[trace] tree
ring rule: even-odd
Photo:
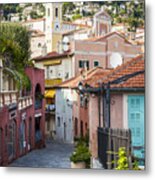
[[[3,10],[3,15],[6,21],[7,19],[8,21],[8,15],[11,13],[16,13],[17,7],[20,5],[18,4],[0,4],[0,10]]]
[[[18,78],[18,84],[22,81],[22,87],[28,87],[29,85],[29,81],[24,72],[24,68],[29,64],[30,50],[29,34],[28,30],[24,27],[15,23],[1,23],[0,26],[0,35],[1,33],[0,40],[0,56],[2,59],[4,67],[9,72],[13,72],[11,73],[17,77],[15,77],[16,81]],[[19,87],[20,89],[21,87],[21,86]]]
[[[126,20],[127,25],[128,23],[129,31],[137,32],[136,31],[136,29],[139,27],[144,25],[144,18],[145,16],[144,11],[145,13],[144,8],[144,1],[132,1],[127,4],[127,8],[128,18]]]
[[[71,14],[76,7],[74,3],[72,2],[64,2],[62,8],[62,13],[63,15],[67,13]]]

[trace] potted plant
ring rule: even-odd
[[[90,159],[91,155],[88,148],[85,143],[82,143],[78,145],[75,150],[72,154],[70,158],[71,162],[71,168],[89,168],[90,164]]]

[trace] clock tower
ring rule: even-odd
[[[62,25],[62,3],[60,2],[55,2],[51,3],[47,3],[45,4],[46,14],[45,18],[46,18],[45,32],[46,38],[47,52],[56,51],[57,51],[58,42],[61,41],[62,37],[61,33]]]

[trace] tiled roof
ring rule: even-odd
[[[81,82],[84,84],[89,84],[89,82],[91,82],[93,78],[98,77],[104,77],[104,75],[106,75],[109,71],[110,70],[106,70],[101,67],[96,67],[98,68],[94,68],[86,72],[85,73],[85,78],[82,77],[82,75],[79,75],[68,80],[59,85],[58,87],[63,88],[77,88],[80,81]]]
[[[81,75],[74,77],[64,82],[57,87],[62,88],[77,88],[79,83],[80,82],[81,82],[90,86],[95,88],[99,87],[101,83],[107,83],[113,81],[126,75],[129,75],[135,73],[135,72],[144,71],[144,59],[142,55],[140,55],[136,57],[112,70],[106,70],[100,67],[95,68],[88,71],[85,79],[83,79]],[[145,82],[144,73],[142,73],[130,78],[129,79],[118,84],[113,84],[109,87],[116,88],[144,88],[145,86]]]
[[[67,24],[72,25],[79,27],[83,27],[90,28],[91,26],[83,24],[80,24],[72,22],[63,21],[63,24]]]
[[[36,37],[45,36],[45,33],[39,30],[30,30],[31,36],[32,37]]]
[[[98,87],[99,85],[99,83],[105,83],[113,81],[124,76],[132,74],[137,72],[144,71],[145,67],[144,58],[142,55],[139,55],[126,63],[119,66],[115,69],[113,70],[109,73],[105,77],[99,78],[95,81],[90,84],[93,87]],[[144,88],[145,86],[145,82],[144,73],[142,73],[130,78],[129,79],[118,84],[112,84],[111,87],[120,88]]]
[[[124,39],[127,44],[133,44],[128,40],[127,40],[125,36],[122,34],[118,32],[114,31],[114,32],[107,33],[106,35],[98,38],[93,41],[106,41],[106,39],[113,35],[117,35]]]
[[[121,33],[117,31],[112,31],[114,32],[107,33],[106,35],[98,37],[91,37],[88,39],[83,41],[87,41],[90,42],[88,41],[95,42],[105,42],[107,39],[108,38],[111,36],[116,35],[124,39],[127,44],[132,44],[132,42],[131,42],[127,39],[126,38],[123,33]]]
[[[100,12],[95,15],[98,16],[104,16],[111,19],[111,16],[105,11],[100,11]]]
[[[51,52],[44,56],[41,56],[33,58],[35,61],[40,61],[50,59],[59,58],[64,57],[68,55],[72,55],[73,54],[69,51],[68,51],[61,53],[61,54],[55,51]]]
[[[22,24],[35,22],[45,21],[45,18],[39,18],[37,19],[32,19],[22,22]]]

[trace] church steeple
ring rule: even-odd
[[[60,40],[61,40],[61,36],[62,20],[62,3],[60,2],[55,2],[51,3],[47,3],[45,4],[46,14],[45,19],[46,17],[46,40],[47,48],[47,52],[56,51],[57,49],[57,45]]]

